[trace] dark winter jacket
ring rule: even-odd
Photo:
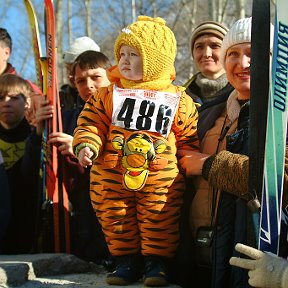
[[[185,84],[186,88],[186,92],[195,102],[199,104],[198,110],[199,120],[198,118],[197,131],[200,142],[202,140],[205,134],[214,124],[216,120],[222,113],[226,106],[226,101],[233,90],[234,89],[231,84],[227,82],[226,86],[216,92],[213,97],[212,100],[208,101],[206,100],[205,95],[202,95],[200,87],[196,84],[195,79],[196,81],[197,73],[189,82]]]
[[[218,288],[222,287],[241,288],[248,287],[248,276],[247,271],[234,267],[229,264],[229,260],[231,256],[241,256],[233,249],[237,243],[241,243],[255,247],[256,247],[256,234],[257,228],[253,226],[252,217],[257,216],[257,221],[259,221],[259,213],[253,216],[247,205],[247,201],[248,197],[244,199],[222,190],[218,204],[215,236],[213,244],[213,272],[212,287]],[[233,153],[248,155],[248,143],[249,137],[248,133],[249,127],[249,102],[241,107],[237,125],[237,129],[234,133],[227,135],[226,146],[227,150]],[[235,176],[240,175],[235,172]]]
[[[0,124],[0,150],[4,160],[5,173],[9,188],[9,194],[5,200],[8,204],[9,210],[6,206],[6,217],[11,215],[7,229],[5,233],[2,250],[3,254],[31,253],[35,239],[36,226],[37,204],[39,197],[38,186],[41,137],[37,136],[25,118],[16,128],[8,130],[3,128]]]
[[[89,193],[90,187],[90,167],[85,168],[80,165],[75,157],[67,156],[62,157],[63,173],[63,178],[68,194],[69,199],[72,204],[73,209],[72,214],[73,216],[71,220],[72,224],[72,253],[81,258],[88,261],[100,262],[108,257],[109,254],[102,230],[95,213],[93,210]],[[79,97],[77,92],[73,107],[69,109],[64,104],[64,111],[62,111],[63,132],[72,136],[77,124],[77,119],[84,106],[85,102]],[[66,93],[71,89],[67,87]],[[69,95],[64,96],[69,98]]]
[[[11,211],[10,206],[10,200],[9,185],[7,175],[5,169],[2,154],[0,150],[0,185],[1,189],[0,198],[0,255],[2,251],[2,244],[6,231],[8,225],[10,220]]]
[[[81,99],[76,88],[71,86],[72,85],[65,84],[63,85],[62,85],[59,93],[61,106],[61,110],[62,112],[71,111],[74,109],[82,109],[85,103]]]

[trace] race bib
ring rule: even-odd
[[[157,132],[167,138],[169,135],[181,94],[179,93],[176,94],[172,93],[148,90],[132,89],[125,89],[119,88],[114,84],[113,97],[113,104],[112,123],[113,125],[127,129],[138,130],[144,130],[153,132]]]

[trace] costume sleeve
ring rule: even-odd
[[[185,149],[183,150],[199,150],[199,143],[197,135],[197,131],[198,113],[196,106],[191,97],[190,97],[183,91],[179,103],[178,110],[175,115],[174,124],[172,127],[173,132],[175,133],[177,150]]]
[[[101,152],[103,144],[105,143],[108,132],[109,127],[111,123],[112,104],[112,97],[108,90],[109,88],[105,87],[105,88],[100,89],[98,93],[92,96],[86,103],[83,109],[78,118],[76,130],[75,128],[74,133],[73,144],[73,150],[76,156],[78,156],[79,150],[83,147],[88,146],[94,153],[94,155],[99,155]]]

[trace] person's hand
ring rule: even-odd
[[[195,175],[202,175],[202,168],[205,161],[210,155],[199,153],[201,152],[186,150],[179,150],[177,153],[177,157],[183,157],[179,159],[180,169],[185,173],[187,177]]]
[[[37,124],[36,113],[40,106],[40,102],[44,99],[44,96],[40,93],[34,91],[30,96],[31,96],[31,104],[29,108],[30,109],[26,109],[25,114],[25,116],[30,125],[37,127]],[[39,92],[41,92],[40,89]]]
[[[235,257],[231,257],[229,263],[232,265],[249,270],[248,275],[249,275],[249,279],[248,283],[254,287],[269,288],[288,288],[288,261],[283,258],[277,256],[273,254],[269,254],[248,246],[239,243],[235,245],[235,250],[253,259],[247,259]]]
[[[58,149],[62,155],[74,156],[73,150],[72,146],[73,136],[70,135],[65,133],[59,132],[55,132],[50,134],[49,135],[48,144],[56,145]]]
[[[92,164],[92,160],[90,159],[94,154],[92,150],[88,147],[84,147],[86,148],[81,149],[78,154],[78,159],[79,163],[82,167],[87,168],[87,166],[91,166]]]
[[[49,100],[43,99],[40,103],[40,107],[36,110],[35,117],[36,133],[39,135],[41,135],[44,129],[44,121],[49,119],[53,116],[54,110],[53,106],[49,104]]]

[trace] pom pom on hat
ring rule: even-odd
[[[146,16],[138,16],[138,20],[122,30],[121,34],[116,38],[114,49],[115,58],[119,63],[120,55],[120,49],[122,45],[132,46],[138,50],[141,55],[143,63],[143,82],[162,78],[164,74],[169,78],[169,74],[175,74],[174,66],[174,62],[176,55],[176,40],[172,31],[164,24],[166,24],[165,20],[159,17],[153,18]]]
[[[191,43],[191,51],[193,55],[194,42],[195,44],[196,39],[203,35],[207,34],[211,34],[217,37],[222,40],[228,31],[228,28],[221,24],[217,22],[211,21],[205,21],[200,24],[193,30],[190,43]]]
[[[65,51],[63,55],[63,59],[65,63],[73,63],[77,57],[78,56],[83,52],[90,50],[97,51],[95,52],[100,52],[100,48],[93,39],[90,38],[86,36],[82,37],[80,37],[75,39],[73,43],[71,45],[69,49],[70,50]]]

